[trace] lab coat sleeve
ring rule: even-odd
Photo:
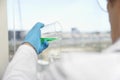
[[[36,80],[37,78],[37,69],[36,71],[37,67],[36,69],[37,65],[37,55],[35,51],[32,47],[25,45],[21,45],[18,49],[15,55],[14,56],[14,57],[10,63],[9,64],[4,75],[3,80]]]
[[[67,79],[66,73],[67,71],[63,68],[63,64],[60,63],[62,62],[53,62],[55,63],[51,63],[47,69],[42,72],[39,72],[38,75],[38,80],[69,80],[71,79]]]

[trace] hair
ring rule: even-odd
[[[115,1],[118,1],[116,0],[107,0],[110,4],[111,2],[112,7],[114,5]]]
[[[106,0],[112,3],[113,3],[118,0]]]

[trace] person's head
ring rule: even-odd
[[[107,0],[108,2],[107,8],[108,8],[109,17],[111,25],[111,29],[112,35],[111,33],[113,43],[117,41],[120,37],[120,0]]]

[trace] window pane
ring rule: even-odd
[[[44,51],[42,55],[39,56],[39,59],[41,59],[45,61],[52,61],[57,60],[60,58],[60,54],[63,53],[79,52],[77,53],[86,52],[99,52],[111,45],[111,41],[110,32],[111,34],[109,23],[108,16],[107,12],[105,12],[100,9],[98,4],[96,0],[18,0],[14,1],[12,0],[8,0],[8,10],[9,38],[10,55],[13,55],[15,50],[16,50],[21,43],[24,38],[25,34],[26,36],[27,31],[29,31],[36,22],[43,22],[45,25],[57,22],[57,24],[61,25],[62,29],[61,30],[60,37],[63,39],[56,43],[52,44],[52,46],[46,50]],[[59,44],[59,46],[53,46],[55,44]],[[55,54],[58,52],[59,50],[59,54]]]

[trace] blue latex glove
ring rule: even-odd
[[[49,42],[45,41],[41,43],[41,38],[40,40],[41,36],[41,30],[40,30],[43,26],[44,28],[44,24],[43,24],[39,22],[37,23],[36,23],[33,27],[28,33],[25,38],[23,42],[25,43],[25,42],[29,43],[36,51],[38,55],[39,54],[45,49],[48,47],[48,43]]]

